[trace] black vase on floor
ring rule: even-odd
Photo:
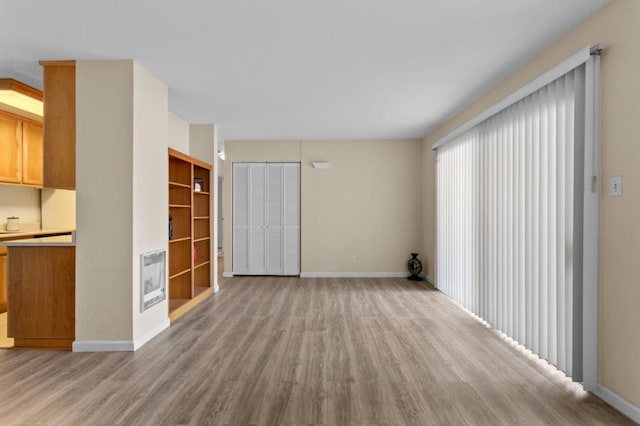
[[[407,278],[414,281],[424,281],[420,274],[423,268],[422,263],[417,257],[419,253],[411,253],[411,257],[407,264],[408,269],[411,274],[412,275]]]

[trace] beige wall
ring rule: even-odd
[[[608,5],[571,31],[563,38],[429,136],[425,141],[425,150],[429,149],[432,143],[581,48],[599,42],[607,47],[602,56],[602,83],[601,218],[600,243],[599,382],[635,405],[640,406],[640,302],[637,265],[640,242],[640,168],[638,164],[640,145],[637,140],[640,133],[640,36],[640,0],[613,0]],[[609,177],[617,175],[624,176],[624,196],[616,198],[608,196]],[[426,198],[424,210],[425,230],[434,227],[433,198]],[[425,156],[425,179],[431,189],[425,190],[425,196],[433,192],[433,162],[430,156]],[[425,232],[425,246],[433,247],[429,234]]]
[[[21,229],[30,224],[38,228],[41,221],[41,213],[40,190],[36,188],[24,187],[0,184],[0,230],[5,230],[8,216],[16,216],[20,218]]]
[[[76,71],[77,191],[76,282],[76,335],[75,350],[131,350],[135,339],[142,339],[145,334],[168,324],[168,304],[166,300],[140,314],[140,255],[146,252],[167,249],[168,161],[167,155],[168,133],[168,91],[166,86],[132,60],[117,61],[78,61]]]
[[[133,82],[132,61],[78,61],[76,67],[76,173],[77,221],[76,250],[76,341],[132,341],[132,253],[131,232],[133,225],[133,201],[131,195],[133,180],[132,136],[133,132],[133,104],[132,100]]]
[[[435,152],[431,149],[430,144],[425,143],[423,151],[423,183],[422,192],[423,196],[422,200],[423,230],[423,245],[425,269],[425,273],[432,282],[436,276],[436,206],[435,202],[436,198],[436,192],[435,181],[436,177],[435,162]]]
[[[168,210],[168,194],[166,182],[168,182],[168,90],[167,86],[140,65],[134,62],[133,67],[134,82],[133,89],[133,138],[132,142],[133,168],[133,184],[131,189],[122,189],[123,195],[133,199],[132,211],[133,221],[130,239],[133,249],[132,258],[128,260],[132,265],[132,273],[129,283],[132,292],[133,338],[135,339],[166,322],[168,318],[168,298],[141,313],[140,308],[140,256],[145,253],[162,249],[168,254]]]
[[[422,142],[417,140],[355,140],[349,141],[225,141],[226,154],[224,190],[225,244],[225,271],[232,271],[232,216],[231,211],[232,189],[232,163],[246,161],[301,162],[301,269],[303,273],[404,273],[410,252],[422,250],[421,192],[422,164]],[[312,169],[311,161],[327,161],[332,164],[328,170]],[[351,256],[357,257],[353,265],[349,260]]]
[[[184,120],[173,113],[169,111],[168,116],[168,145],[169,147],[186,154],[189,154],[189,143],[190,133],[189,135],[190,128],[189,123]]]
[[[72,190],[42,188],[41,193],[42,228],[47,229],[66,228],[75,229],[76,225],[76,191]]]
[[[189,127],[189,150],[187,153],[193,157],[210,164],[214,165],[217,159],[216,150],[217,141],[214,137],[216,133],[214,124],[191,124]]]
[[[409,253],[422,251],[420,207],[422,201],[420,196],[421,182],[421,145],[419,141],[368,140],[364,141],[305,141],[302,145],[302,228],[302,272],[405,272]],[[310,163],[318,160],[328,160],[332,166],[327,170],[313,169]],[[356,264],[349,263],[350,256],[356,256]]]

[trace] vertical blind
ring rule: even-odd
[[[450,142],[437,148],[437,252],[438,288],[463,306],[577,380],[582,378],[582,263],[582,200],[584,176],[584,126],[585,66],[582,65],[482,122]]]

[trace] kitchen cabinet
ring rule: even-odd
[[[42,238],[54,236],[68,235],[74,230],[70,229],[62,229],[58,230],[38,230],[28,231],[12,234],[5,233],[0,235],[0,314],[8,311],[8,284],[9,280],[8,257],[8,251],[7,244],[11,244],[17,242],[36,238],[43,242]]]
[[[75,148],[76,140],[75,72],[75,61],[41,61],[40,64],[43,68],[43,78],[44,98],[43,102],[44,114],[44,148],[43,155],[45,159],[43,171],[43,182],[45,187],[60,189],[75,189],[76,152]]]
[[[75,247],[70,245],[51,245],[35,243],[31,246],[9,246],[8,251],[11,261],[8,266],[8,308],[7,335],[14,339],[14,347],[18,348],[65,349],[70,350],[75,336]]]
[[[0,151],[2,154],[0,157],[0,181],[8,183],[21,183],[22,173],[22,127],[21,120],[16,116],[5,113],[0,113]]]
[[[22,166],[22,183],[33,185],[42,186],[43,182],[43,130],[42,125],[27,121],[23,121],[22,126],[22,143],[23,147]]]
[[[7,276],[8,272],[7,267],[7,248],[0,246],[0,313],[3,313],[7,311]]]
[[[3,154],[0,158],[0,183],[20,184],[32,186],[42,186],[43,160],[43,131],[40,123],[6,112],[0,112],[0,150]]]
[[[171,217],[172,229],[169,238],[169,317],[172,321],[178,318],[211,294],[212,245],[211,232],[210,198],[211,178],[211,165],[169,148],[169,213]]]

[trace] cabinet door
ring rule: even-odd
[[[21,183],[22,173],[22,123],[20,119],[10,115],[0,114],[0,154],[0,181],[10,183]]]
[[[44,104],[44,156],[45,160],[43,169],[44,184],[47,188],[70,189],[75,189],[76,152],[75,148],[76,142],[76,124],[75,119],[76,115],[75,96],[75,61],[54,61],[52,62],[41,62],[43,68]]]
[[[43,133],[41,124],[28,122],[24,121],[22,125],[22,142],[23,146],[22,169],[22,182],[26,184],[35,185],[42,185],[43,179]]]
[[[0,313],[3,313],[7,311],[7,273],[8,275],[7,266],[7,262],[6,247],[0,247],[0,250],[4,250],[5,254],[0,251]]]

